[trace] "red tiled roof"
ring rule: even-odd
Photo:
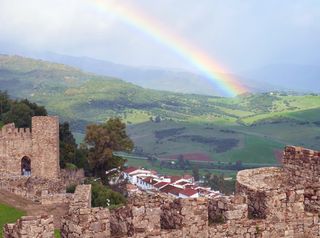
[[[152,185],[157,184],[159,181],[153,179],[151,182]]]
[[[154,184],[154,187],[159,188],[160,188],[170,183],[166,182],[156,182],[158,183]]]
[[[176,187],[170,184],[169,184],[167,185],[166,185],[160,189],[160,191],[166,193],[170,193],[178,196],[179,195],[179,191],[183,189],[181,189]]]
[[[189,183],[190,182],[182,181],[176,184],[179,185],[184,185]]]
[[[134,171],[138,170],[138,168],[134,167],[129,167],[124,170],[122,171],[128,174]]]
[[[186,184],[185,187],[188,188],[193,188],[193,190],[196,186],[192,184]]]
[[[149,176],[143,179],[143,181],[147,183],[152,183],[153,179],[153,177]]]
[[[179,192],[180,194],[183,189],[177,187],[173,187],[168,193],[175,194],[173,195],[179,196]]]
[[[173,183],[181,179],[183,177],[179,176],[165,176],[165,178],[170,178],[171,179],[171,183]]]
[[[175,187],[169,184],[168,184],[166,185],[160,189],[160,191],[166,193],[172,189],[172,187]]]
[[[182,189],[184,190],[180,191],[180,193],[189,197],[197,193],[199,193],[195,190],[190,188],[185,188],[187,189]]]

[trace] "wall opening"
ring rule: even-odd
[[[31,159],[29,157],[25,156],[24,156],[21,161],[21,175],[26,176],[31,176]]]

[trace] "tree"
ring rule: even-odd
[[[111,118],[105,123],[98,125],[95,124],[87,126],[85,140],[89,149],[88,154],[88,161],[93,171],[94,176],[100,177],[104,182],[106,178],[105,171],[114,168],[123,166],[125,161],[121,158],[113,155],[113,151],[124,151],[128,152],[132,151],[133,147],[133,143],[126,133],[126,125],[118,118]]]
[[[40,106],[35,103],[30,102],[28,99],[23,99],[25,100],[21,100],[20,103],[23,103],[27,105],[33,112],[33,116],[47,116],[47,111],[44,106]]]
[[[10,110],[10,99],[8,93],[5,91],[0,91],[0,120],[1,118],[3,113],[5,113]]]
[[[199,170],[199,168],[196,164],[194,167],[193,165],[192,172],[193,176],[195,181],[199,181],[200,177]]]
[[[159,123],[161,122],[161,117],[159,115],[155,117],[154,122]]]
[[[27,127],[31,127],[31,118],[34,116],[47,116],[47,112],[45,108],[42,106],[37,105],[36,103],[32,103],[26,99],[19,101],[18,100],[14,101],[13,101],[8,98],[6,98],[6,93],[1,93],[0,96],[0,101],[3,101],[2,104],[0,102],[0,107],[2,107],[2,109],[0,109],[4,112],[1,114],[1,118],[4,123],[15,123],[16,127],[20,128]]]
[[[3,114],[2,117],[2,119],[5,124],[10,123],[14,123],[16,127],[21,128],[25,127],[30,127],[31,125],[31,119],[33,115],[33,112],[31,108],[25,104],[24,103],[14,102],[11,106],[9,111],[8,112]]]
[[[184,157],[181,153],[177,158],[178,159],[177,163],[180,169],[185,169],[186,165],[185,162]]]
[[[65,122],[59,125],[59,130],[60,150],[60,166],[61,168],[65,168],[66,164],[69,163],[76,164],[76,159],[77,145],[74,137],[70,130],[69,122]]]

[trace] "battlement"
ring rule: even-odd
[[[31,129],[29,128],[16,128],[14,124],[12,123],[10,124],[8,124],[2,127],[0,131],[0,139],[3,140],[8,140],[21,139],[25,138],[26,139],[31,139]]]

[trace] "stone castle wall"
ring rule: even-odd
[[[318,171],[320,164],[318,158],[319,153],[311,151],[300,153],[307,150],[294,147],[286,147],[284,154],[284,168],[264,168],[240,171],[237,176],[237,193],[233,196],[220,196],[212,198],[177,199],[159,194],[155,195],[139,195],[130,198],[126,206],[104,213],[104,237],[205,237],[228,237],[232,238],[245,237],[320,237],[319,208],[319,199],[317,191]],[[86,209],[84,213],[89,217],[94,216],[94,212],[88,209],[89,190],[87,188],[85,195],[80,197],[86,201],[76,202]],[[70,237],[70,227],[75,227],[74,223],[76,215],[73,219],[64,221],[64,237]],[[75,225],[86,233],[88,228],[79,222]],[[95,223],[97,228],[103,225]]]
[[[7,191],[28,199],[37,202],[41,202],[50,199],[52,202],[52,196],[55,195],[59,196],[59,195],[67,197],[68,194],[65,193],[66,189],[62,181],[58,180],[49,180],[44,178],[36,177],[30,176],[32,177],[18,176],[9,176],[0,174],[0,189]]]
[[[42,216],[25,216],[18,220],[16,223],[12,224],[6,224],[4,227],[3,233],[5,238],[32,238],[39,237],[54,238],[54,230],[53,217],[44,215]]]
[[[311,151],[300,153],[306,149],[295,147],[286,147],[284,154],[284,168],[264,168],[240,171],[237,176],[237,191],[235,196],[220,196],[209,198],[178,199],[160,194],[142,194],[131,197],[126,206],[110,211],[106,208],[91,208],[91,185],[79,185],[71,202],[69,211],[62,222],[61,237],[131,237],[140,238],[144,237],[163,238],[179,237],[198,238],[221,237],[236,238],[278,238],[320,237],[319,208],[320,203],[317,182],[319,178],[318,173],[320,165],[318,159],[319,152]]]
[[[68,237],[110,237],[110,211],[106,208],[91,208],[91,185],[78,185],[75,192],[74,196],[74,200],[71,202],[69,211],[65,218],[62,221],[61,232],[61,236],[65,238]]]
[[[3,127],[0,132],[0,172],[2,173],[16,175],[21,175],[21,168],[22,158],[26,157],[31,160],[31,175],[51,179],[57,179],[59,175],[59,121],[57,117],[45,116],[32,117],[32,128],[15,128],[14,124],[8,124]]]

